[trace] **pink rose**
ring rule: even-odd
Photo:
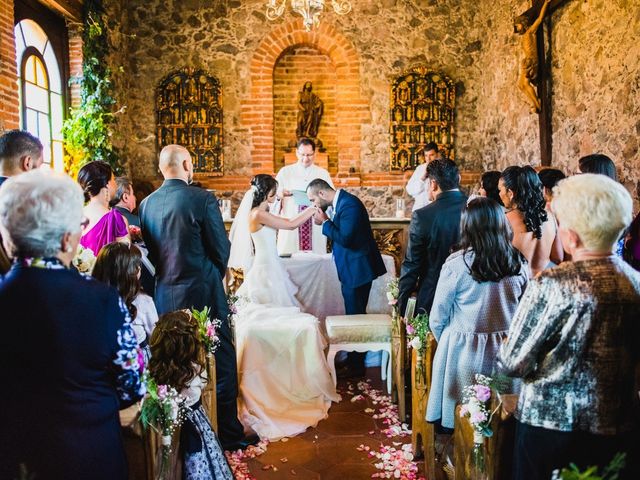
[[[472,424],[478,424],[487,420],[487,417],[485,413],[481,411],[477,411],[479,412],[475,412],[470,416],[470,420]]]
[[[415,328],[410,324],[407,324],[406,328],[407,334],[412,335],[416,332]]]
[[[484,402],[490,399],[491,395],[491,390],[489,387],[482,385],[474,385],[474,389],[477,397],[479,401]]]
[[[158,396],[160,399],[164,399],[167,395],[168,391],[168,389],[167,385],[159,385],[157,391],[158,389]]]
[[[213,325],[211,324],[210,323],[207,327],[206,334],[209,338],[215,337],[215,329]]]

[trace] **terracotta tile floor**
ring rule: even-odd
[[[289,439],[285,442],[280,441],[269,444],[265,453],[247,462],[252,475],[259,480],[298,479],[347,480],[368,479],[377,471],[373,465],[375,459],[370,459],[366,452],[357,451],[357,447],[362,444],[377,450],[381,444],[390,445],[394,442],[411,443],[411,436],[390,439],[380,433],[384,427],[381,420],[374,420],[371,415],[364,412],[365,408],[374,408],[370,400],[354,402],[349,401],[349,396],[343,394],[343,401],[331,407],[328,418],[320,422],[317,427],[309,429],[303,434]],[[367,370],[367,378],[372,379],[372,386],[379,390],[383,389],[379,369],[372,368]],[[338,389],[342,393],[347,390],[347,380],[339,380]],[[267,465],[274,465],[278,471],[262,469]],[[355,385],[359,379],[349,379]],[[422,476],[423,465],[419,465]],[[286,463],[280,460],[286,457]],[[374,434],[368,433],[375,430]]]

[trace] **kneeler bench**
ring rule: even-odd
[[[386,380],[387,392],[391,393],[391,333],[392,327],[391,316],[384,314],[359,314],[355,315],[349,315],[327,316],[325,322],[326,329],[329,339],[329,349],[327,358],[334,384],[337,383],[335,364],[335,357],[338,351],[353,352],[382,351],[381,372],[382,381]]]

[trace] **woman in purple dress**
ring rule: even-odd
[[[86,204],[83,211],[85,216],[89,219],[89,223],[82,233],[80,243],[83,247],[91,249],[96,256],[103,246],[114,241],[122,241],[130,244],[127,221],[120,212],[115,209],[111,209],[109,203],[115,196],[116,186],[112,169],[106,162],[98,161],[93,161],[82,167],[78,174],[78,181],[84,192]]]

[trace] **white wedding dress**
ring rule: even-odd
[[[235,325],[239,380],[239,414],[241,422],[252,429],[263,439],[275,440],[301,433],[326,417],[332,401],[339,401],[329,370],[324,351],[326,344],[316,317],[301,312],[295,294],[297,289],[291,281],[277,253],[275,229],[265,226],[251,235],[255,249],[255,257],[237,294],[249,301],[240,303]]]

